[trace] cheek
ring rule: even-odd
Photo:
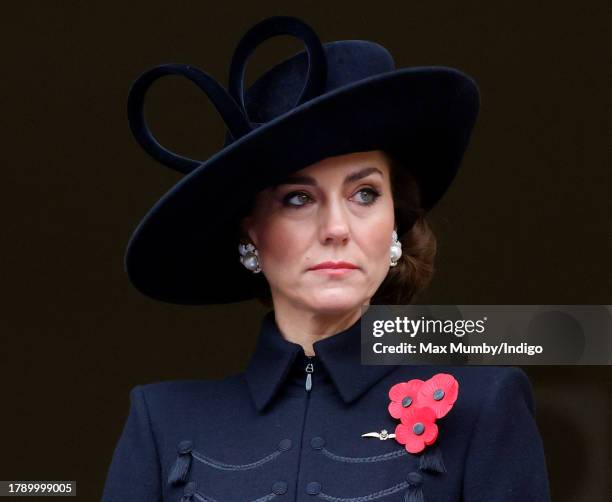
[[[296,232],[296,225],[285,222],[271,222],[266,225],[266,229],[264,233],[260,235],[259,251],[262,261],[270,265],[293,264],[297,264],[301,262],[306,245],[306,232]]]
[[[372,239],[370,242],[370,246],[369,251],[373,259],[378,259],[381,263],[388,259],[390,255],[390,247],[391,237],[386,235],[381,235],[376,239]]]
[[[368,276],[373,280],[378,280],[381,275],[387,275],[390,261],[390,256],[391,234],[393,229],[392,226],[387,235],[386,231],[382,232],[380,229],[374,230],[369,234],[364,234],[360,240],[360,245],[366,264]],[[385,229],[384,224],[381,228]]]
[[[361,241],[364,251],[372,258],[379,258],[387,255],[390,251],[393,227],[386,219],[370,226],[361,233]]]
[[[377,256],[380,257],[389,254],[392,240],[392,234],[394,227],[394,207],[392,201],[386,197],[378,207],[376,214],[368,223],[361,233],[363,238],[362,240],[367,243],[368,249],[373,257]]]

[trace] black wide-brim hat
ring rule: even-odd
[[[148,70],[133,83],[128,98],[128,116],[132,132],[143,148],[161,163],[186,175],[147,212],[128,242],[124,265],[132,284],[145,295],[164,302],[187,305],[232,303],[254,298],[262,276],[246,269],[239,260],[239,218],[258,191],[309,165],[331,156],[370,150],[383,150],[392,154],[418,181],[424,209],[429,210],[438,202],[454,178],[468,144],[480,105],[478,86],[472,78],[457,69],[441,66],[422,66],[396,69],[390,53],[379,44],[360,40],[337,41],[323,44],[309,26],[297,18],[281,16],[266,19],[251,28],[241,39],[231,61],[227,91],[207,73],[190,65],[166,64]],[[186,76],[206,93],[228,128],[224,147],[205,161],[198,161],[175,154],[160,145],[148,129],[144,116],[144,100],[147,90],[155,80],[166,75]],[[269,70],[243,93],[243,83],[246,61],[258,44],[276,35],[292,35],[304,41],[306,49]],[[402,222],[396,222],[399,235],[403,233]]]

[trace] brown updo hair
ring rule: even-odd
[[[407,168],[388,152],[384,152],[389,165],[390,179],[398,238],[402,245],[402,255],[395,266],[390,268],[387,275],[370,301],[371,305],[398,305],[411,303],[415,296],[424,290],[430,283],[435,270],[434,261],[437,249],[437,240],[426,218],[426,213],[421,206],[421,198],[418,184]],[[273,302],[268,282],[263,274],[256,274],[256,299],[267,308],[273,308]]]
[[[407,167],[403,165],[389,153],[385,152],[389,167],[395,218],[397,229],[398,238],[402,245],[402,255],[395,266],[390,268],[387,275],[370,301],[371,305],[382,304],[395,305],[408,304],[429,285],[435,271],[434,262],[437,250],[437,242],[434,234],[427,220],[426,211],[422,208],[419,186]]]

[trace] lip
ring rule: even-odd
[[[330,277],[343,277],[350,274],[356,270],[355,268],[322,268],[318,269],[310,270],[316,274],[321,274]]]
[[[358,268],[357,266],[349,262],[343,261],[339,261],[335,262],[331,261],[325,261],[327,262],[322,262],[310,268],[309,270],[322,270],[331,271],[336,270],[339,272],[344,270],[345,271]]]

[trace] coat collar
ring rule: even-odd
[[[361,318],[346,330],[313,343],[315,355],[328,373],[336,389],[345,403],[351,402],[367,390],[375,383],[394,369],[395,365],[361,365]],[[302,346],[284,339],[275,321],[274,311],[270,311],[263,318],[256,347],[247,367],[245,375],[249,389],[258,410],[261,411],[273,398],[284,382],[296,358],[305,356]]]

